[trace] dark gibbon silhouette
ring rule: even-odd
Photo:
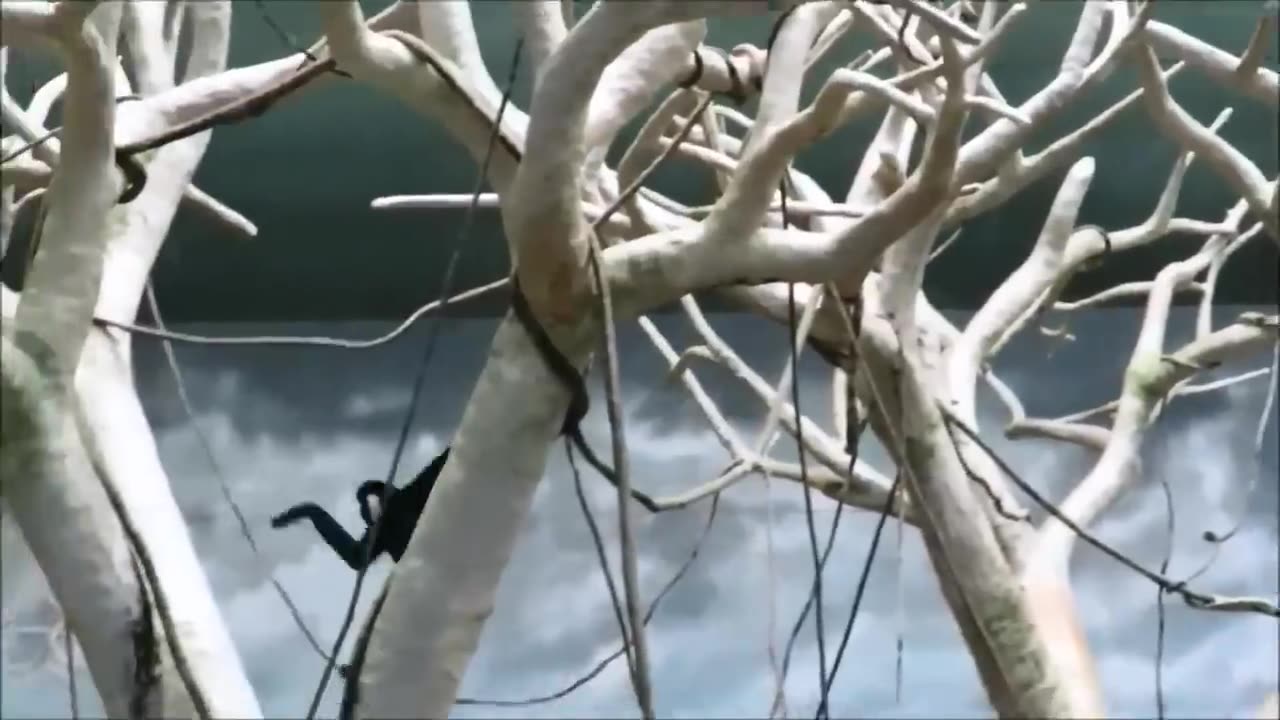
[[[367,556],[369,565],[384,552],[398,563],[407,545],[439,474],[446,462],[451,448],[447,447],[406,486],[392,489],[388,495],[386,483],[378,480],[367,480],[357,488],[356,496],[361,518],[367,527],[359,540],[354,539],[329,513],[313,502],[300,503],[273,517],[271,521],[272,528],[282,528],[302,520],[309,520],[326,544],[353,570],[361,570]],[[369,543],[372,528],[380,513],[383,517],[370,553]],[[377,508],[371,505],[371,499],[377,499]]]

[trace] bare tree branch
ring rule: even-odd
[[[1275,109],[1280,106],[1280,78],[1274,70],[1257,66],[1251,69],[1244,60],[1163,22],[1151,21],[1144,30],[1144,37],[1157,51],[1174,55],[1210,76],[1215,82],[1243,93]],[[1263,4],[1264,16],[1255,32],[1255,37],[1264,30],[1266,25],[1274,23],[1274,9],[1269,10]],[[1256,43],[1251,39],[1250,48],[1263,47],[1265,40]]]

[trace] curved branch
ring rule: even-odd
[[[1243,93],[1273,109],[1280,107],[1280,75],[1273,70],[1259,66],[1250,69],[1245,67],[1242,59],[1165,23],[1153,20],[1149,22],[1144,30],[1144,39],[1162,53],[1174,55],[1202,71],[1221,86],[1229,87]]]
[[[581,19],[546,63],[531,104],[527,152],[508,191],[503,195],[503,219],[524,292],[534,310],[561,320],[577,318],[587,286],[585,222],[581,214],[582,170],[586,152],[586,126],[590,102],[609,63],[648,30],[663,24],[699,17],[706,11],[731,4],[665,1],[649,3],[600,3]]]
[[[1200,254],[1189,259],[1169,266],[1159,274],[1147,305],[1147,311],[1130,361],[1107,445],[1097,463],[1060,506],[1063,514],[1082,527],[1087,527],[1121,492],[1138,478],[1138,449],[1150,423],[1155,406],[1178,384],[1203,369],[1265,349],[1277,340],[1276,324],[1250,322],[1243,317],[1234,324],[1191,342],[1171,355],[1164,355],[1163,349],[1169,305],[1174,287],[1183,276],[1197,272],[1209,263],[1206,254]],[[1037,555],[1051,568],[1065,568],[1077,536],[1061,521],[1049,518],[1039,532]]]
[[[499,102],[489,101],[467,76],[418,37],[397,29],[374,32],[375,18],[366,25],[356,3],[346,0],[321,3],[330,52],[340,65],[355,76],[393,95],[422,115],[440,120],[478,163],[484,156]],[[503,115],[493,158],[488,169],[488,181],[499,194],[507,193],[524,148],[527,116],[510,104]]]
[[[1209,165],[1240,197],[1244,198],[1275,241],[1280,246],[1280,221],[1270,203],[1271,190],[1270,183],[1254,163],[1238,150],[1194,119],[1170,94],[1154,54],[1149,45],[1143,44],[1135,47],[1135,57],[1145,89],[1144,100],[1150,116],[1162,133],[1174,141],[1187,152],[1195,152],[1202,156]]]
[[[603,162],[603,155],[623,127],[648,106],[658,89],[678,77],[689,54],[706,35],[706,21],[698,20],[666,25],[650,30],[628,47],[604,69],[597,87],[591,95],[583,132],[585,152],[597,162]]]
[[[186,664],[204,687],[213,716],[261,716],[261,710],[174,496],[149,424],[133,382],[129,336],[94,325],[89,334],[75,376],[76,397],[80,403],[82,431],[95,452],[95,467],[117,497],[129,529],[145,547],[149,587],[172,624],[163,635],[183,660],[175,665],[180,674]],[[154,262],[211,138],[207,130],[182,137],[150,152],[146,160],[150,182],[134,202],[113,209],[109,216],[103,278],[97,291],[95,317],[133,321]],[[216,75],[225,67],[230,37],[232,7],[229,0],[204,0],[185,9],[187,51],[184,74],[193,78]],[[174,62],[162,41],[162,24],[156,16],[137,30],[151,34],[151,39],[131,43],[138,62],[155,68],[152,82],[173,84]],[[144,113],[122,116],[120,126],[149,125],[155,118]]]
[[[949,382],[953,395],[963,409],[956,412],[971,423],[976,382],[980,365],[987,360],[998,341],[1012,323],[1032,307],[1063,271],[1063,259],[1084,198],[1093,179],[1095,163],[1092,157],[1086,157],[1072,166],[1057,193],[1035,246],[1027,258],[992,294],[971,319],[953,348],[948,365]]]
[[[963,146],[958,163],[957,180],[960,186],[988,179],[1027,138],[1070,103],[1088,83],[1103,74],[1115,60],[1119,46],[1110,46],[1090,65],[1089,59],[1099,34],[1107,8],[1104,3],[1082,3],[1080,18],[1056,78],[1020,106],[1017,111],[1031,121],[1029,125],[1004,119],[995,122]],[[1148,12],[1152,3],[1147,3]]]
[[[417,12],[417,33],[427,45],[458,67],[462,73],[477,89],[488,103],[500,103],[502,94],[488,71],[481,53],[470,8],[471,3],[462,0],[428,1],[411,3]]]
[[[524,37],[525,66],[529,68],[531,76],[536,79],[546,61],[555,51],[567,36],[568,30],[560,0],[525,0],[514,4],[515,12],[519,19],[519,24]]]

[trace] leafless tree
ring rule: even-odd
[[[536,84],[528,109],[508,108],[481,56],[466,2],[398,2],[367,20],[355,0],[316,2],[326,36],[310,50],[256,65],[226,70],[230,2],[1,2],[5,53],[52,48],[66,67],[23,108],[4,90],[3,246],[18,212],[39,202],[38,243],[21,292],[3,290],[3,498],[47,577],[109,714],[261,717],[261,712],[180,518],[133,382],[129,336],[151,268],[179,203],[192,203],[214,220],[252,235],[253,225],[190,183],[214,125],[253,116],[287,92],[336,68],[391,95],[453,135],[485,169],[515,263],[512,274],[559,354],[581,369],[612,330],[602,299],[619,321],[636,319],[695,400],[733,460],[727,473],[681,495],[649,502],[658,511],[686,507],[755,472],[795,480],[853,507],[887,509],[897,475],[906,490],[897,511],[919,532],[994,710],[1002,716],[1091,717],[1106,714],[1072,596],[1068,564],[1074,546],[1122,492],[1142,482],[1138,449],[1166,403],[1206,369],[1269,349],[1277,342],[1278,317],[1251,313],[1219,328],[1210,319],[1219,271],[1235,251],[1259,235],[1279,243],[1277,181],[1216,134],[1227,113],[1206,126],[1171,96],[1166,79],[1184,65],[1217,79],[1225,98],[1280,106],[1280,79],[1260,63],[1277,18],[1268,7],[1249,46],[1236,55],[1159,21],[1156,3],[1102,0],[1083,3],[1055,78],[1017,107],[1007,103],[985,67],[1012,26],[1037,9],[1020,2],[825,1],[786,5],[765,48],[742,44],[727,53],[703,44],[709,19],[772,12],[763,0],[600,2],[579,19],[558,0],[533,0],[512,5]],[[451,711],[572,394],[516,317],[502,321],[454,439],[452,453],[409,547],[362,632],[363,659],[348,679],[357,717],[442,717]],[[1120,295],[1145,297],[1145,314],[1115,403],[1093,414],[1050,420],[1030,418],[990,366],[1007,341],[1051,312],[1069,313]],[[938,241],[962,222],[1017,199],[1032,182],[1059,172],[1064,177],[1032,250],[961,328],[931,306],[921,281]],[[1096,167],[1084,144],[1131,107],[1181,152],[1148,219],[1136,227],[1102,229],[1077,222]],[[717,336],[693,297],[715,292],[764,317],[790,324],[790,297],[803,309],[796,340],[832,364],[837,411],[829,424],[801,416],[781,381],[766,381]],[[1096,450],[1097,460],[1042,523],[1031,522],[1023,497],[1035,492],[981,442],[975,408],[980,385],[1007,401],[1013,434],[1053,438]],[[1060,294],[1082,267],[1177,234],[1203,237],[1201,248],[1141,282],[1068,303]],[[791,164],[796,154],[868,112],[883,117],[841,201]],[[1029,137],[1124,64],[1137,69],[1141,84],[1131,95],[1033,155],[1022,151]],[[741,439],[697,382],[697,359],[725,366],[768,410],[768,423],[756,444]],[[710,208],[687,207],[644,185],[649,166],[671,153],[703,163],[713,171],[721,195]],[[1178,191],[1193,158],[1205,163],[1240,200],[1213,220],[1178,217]],[[826,77],[812,102],[801,104],[801,78],[851,30],[876,39],[877,49]],[[703,342],[681,352],[642,313],[677,300]],[[1171,349],[1165,337],[1173,296],[1196,289],[1201,309],[1195,340]],[[1152,576],[1202,610],[1276,612],[1266,599],[1222,597]],[[862,418],[897,467],[886,474],[859,460],[846,438]],[[626,571],[636,692],[645,715],[653,713],[631,579]],[[805,469],[769,457],[777,429],[798,438],[817,466]],[[615,168],[605,160],[621,129],[662,98]],[[432,196],[376,199],[375,206],[445,207],[468,198]],[[723,102],[755,95],[759,106],[749,118]],[[65,125],[55,138],[44,125],[59,98]],[[1164,69],[1152,48],[1181,62]]]

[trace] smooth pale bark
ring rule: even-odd
[[[52,381],[36,360],[44,349],[29,335],[16,343],[6,332],[0,362],[0,413],[0,492],[60,606],[69,632],[74,633],[106,713],[118,717],[127,716],[134,691],[133,671],[134,661],[133,622],[139,611],[139,589],[129,549],[118,520],[90,463],[73,417],[72,398],[68,386]]]
[[[524,64],[535,81],[543,64],[567,34],[567,28],[560,0],[516,0],[510,4],[514,13],[519,20],[525,42],[524,51],[525,60]]]
[[[508,317],[495,336],[491,353],[458,431],[450,457],[409,546],[393,574],[382,611],[374,627],[359,684],[358,715],[376,717],[446,716],[493,602],[502,571],[514,547],[544,468],[549,444],[561,425],[568,398],[567,389],[549,371],[520,326]],[[548,328],[572,362],[582,362],[596,335],[582,326],[590,305],[566,306],[567,297],[581,297],[586,277],[565,275],[566,259],[585,255],[585,234],[577,203],[588,103],[606,65],[633,41],[657,25],[700,17],[699,9],[732,9],[733,3],[618,3],[598,6],[582,19],[547,63],[530,112],[529,149],[503,195],[504,225],[520,265],[524,288],[535,310],[549,307]],[[335,55],[347,58],[362,72],[398,89],[422,79],[421,66],[405,68],[399,50],[363,29],[363,19],[354,3],[333,4],[326,10],[326,30]],[[472,109],[470,134],[487,142],[487,116]],[[463,100],[474,109],[480,101],[470,93]],[[422,628],[422,632],[404,633],[406,627]]]
[[[68,66],[68,85],[64,104],[63,159],[43,200],[48,207],[39,250],[25,280],[28,286],[15,315],[15,333],[37,333],[48,347],[50,366],[40,368],[69,376],[80,355],[103,270],[102,252],[106,239],[105,219],[118,191],[111,141],[115,124],[113,55],[120,7],[110,2],[102,7],[104,34],[83,20],[52,15],[49,41],[59,50]]]
[[[1240,58],[1230,53],[1215,47],[1175,27],[1162,22],[1152,21],[1146,27],[1144,33],[1145,39],[1164,55],[1175,55],[1207,75],[1220,86],[1230,88],[1248,95],[1275,110],[1280,106],[1280,74],[1268,67],[1256,67],[1250,72],[1240,72]],[[1274,13],[1275,9],[1263,3],[1261,9],[1263,13]]]
[[[568,405],[568,392],[547,367],[518,322],[508,315],[494,336],[492,348],[452,442],[452,450],[406,551],[391,577],[386,601],[374,627],[360,682],[359,717],[445,717],[453,706],[463,674],[479,640],[484,623],[492,613],[499,580],[525,524],[533,498]],[[571,361],[582,361],[593,337],[579,333],[572,345],[562,345]]]
[[[959,129],[955,122],[933,129],[935,157],[900,197],[888,201],[892,222],[883,209],[876,222],[851,223],[833,236],[760,227],[775,178],[795,151],[823,135],[830,127],[824,112],[842,107],[829,100],[844,88],[832,82],[827,106],[820,103],[770,141],[770,132],[760,132],[758,158],[740,158],[719,210],[700,227],[682,222],[606,250],[606,263],[622,304],[630,313],[706,285],[767,274],[817,282],[827,279],[832,265],[847,264],[865,275],[880,252],[910,230],[921,214],[935,211],[951,189],[939,170],[958,163],[961,179],[979,179],[1002,164],[1031,133],[1109,69],[1115,61],[1125,26],[1114,28],[1102,55],[1090,60],[1106,12],[1093,5],[1086,7],[1057,81],[1022,107],[1021,117],[999,121],[962,150],[957,158],[939,138]],[[1002,558],[1005,552],[976,514],[963,512],[978,507],[957,459],[936,468],[932,452],[913,456],[913,461],[944,476],[932,491],[947,542],[935,542],[935,562],[946,579],[955,571],[944,572],[946,547],[957,544],[977,553],[975,564],[995,574],[974,587],[953,578],[948,594],[995,704],[1005,714],[1024,712],[1056,716],[1076,714],[1089,703],[1069,693],[1069,675],[1057,666],[1043,637],[1036,633],[1026,605],[1040,600],[1023,594],[1014,568]],[[542,269],[530,277],[550,285],[541,304],[537,286],[525,282],[534,302],[553,317],[574,317],[581,294],[558,273],[581,252],[580,199],[597,191],[580,176],[583,113],[597,69],[577,67],[554,54],[548,59],[530,117],[529,150],[508,190],[499,189],[514,250],[540,249],[533,257]],[[396,696],[374,709],[385,693],[366,700],[359,710],[387,714],[447,710],[442,694],[458,681],[481,617],[491,610],[492,587],[484,582],[455,594],[414,581],[443,624],[459,630],[432,631],[429,640],[456,665],[439,679],[432,665],[430,689],[401,691],[391,675],[398,669],[390,659],[376,659],[380,642],[398,648],[407,666],[425,657],[394,631],[422,618],[403,608],[390,623],[384,614],[374,631],[366,673],[377,663],[388,672],[377,679]],[[418,538],[432,537],[430,572],[441,583],[448,577],[437,569],[454,562],[440,555],[458,546],[425,515]],[[522,520],[534,481],[518,473],[513,504],[503,506],[505,518]],[[491,459],[459,462],[458,471],[487,493],[493,480],[474,480],[493,465]],[[588,58],[619,39],[607,34],[563,45]],[[486,582],[496,582],[507,548],[488,548],[484,553]],[[375,38],[362,38],[360,52],[378,59],[386,72],[392,63]],[[1046,606],[1069,610],[1069,594],[1045,599]],[[926,441],[942,448],[937,429],[924,422]],[[484,385],[500,370],[496,354],[485,371]],[[913,411],[926,420],[930,412],[920,395]],[[506,545],[514,531],[505,526],[494,544]],[[361,690],[374,691],[373,675],[367,675]],[[455,507],[462,507],[463,490],[453,490]],[[939,332],[941,340],[954,342],[954,333]],[[943,376],[936,369],[928,372],[930,382]],[[1066,259],[1073,265],[1093,251]],[[1140,232],[1147,240],[1165,230]],[[471,426],[465,420],[458,442]],[[935,116],[917,113],[926,123]]]
[[[428,2],[414,2],[418,16],[418,33],[428,45],[455,63],[463,74],[476,80],[480,94],[496,105],[500,101],[501,93],[488,72],[481,54],[473,23],[470,3],[466,0],[435,0]]]
[[[970,427],[977,430],[976,391],[978,379],[1003,331],[1038,300],[1052,281],[1063,272],[1063,255],[1094,173],[1094,158],[1084,158],[1073,165],[1065,178],[1034,248],[1023,264],[996,289],[970,321],[949,353],[943,372],[951,410]],[[1026,606],[1046,645],[1054,650],[1056,661],[1061,664],[1065,676],[1073,680],[1063,688],[1071,695],[1070,706],[1074,714],[1093,717],[1105,714],[1102,693],[1066,578],[1063,582],[1034,585]],[[1003,475],[988,456],[967,438],[956,439],[966,458],[966,464],[990,483],[998,483],[1005,498],[1013,499]],[[1017,551],[1020,557],[1025,541],[1024,535]]]
[[[1150,117],[1157,129],[1188,152],[1195,152],[1204,157],[1204,162],[1235,192],[1244,199],[1266,228],[1276,245],[1280,248],[1280,218],[1272,199],[1275,189],[1255,163],[1233,146],[1196,120],[1170,95],[1166,80],[1161,76],[1159,63],[1150,47],[1142,45],[1133,50],[1145,91],[1143,98]]]
[[[80,69],[69,62],[62,147],[50,147],[48,158],[57,165],[41,247],[20,302],[15,294],[5,293],[20,332],[48,298],[77,314],[75,332],[83,344],[76,352],[74,393],[64,400],[77,408],[72,438],[83,438],[94,461],[84,471],[102,493],[103,481],[115,489],[155,568],[163,593],[179,636],[167,639],[180,645],[208,707],[216,716],[253,717],[261,713],[203,574],[155,450],[154,441],[133,386],[128,337],[90,328],[89,313],[129,322],[134,318],[146,277],[208,140],[207,132],[156,151],[145,160],[149,185],[131,205],[111,208],[118,190],[110,150],[115,124],[81,108]],[[128,6],[124,28],[133,65],[146,93],[163,93],[174,87],[175,59],[158,39],[163,27],[150,7]],[[227,2],[210,2],[191,9],[186,19],[194,34],[182,75],[189,80],[221,70],[225,63],[230,7]],[[179,679],[157,618],[152,622],[161,664],[156,691],[148,701],[148,713],[190,715],[193,703]],[[95,133],[106,133],[99,174],[82,172],[77,128],[80,122],[93,123]],[[59,178],[69,172],[93,185],[78,192],[94,199],[69,201],[58,194]],[[161,109],[139,107],[125,124],[151,131],[160,126]],[[103,27],[110,11],[117,22],[122,8],[110,3],[92,18]],[[113,712],[128,712],[118,704],[116,689],[109,684],[101,689]],[[109,113],[115,108],[106,85],[92,99]],[[103,660],[87,655],[96,678],[104,672],[94,661],[125,668],[118,658]],[[62,553],[93,553],[88,542],[59,546]],[[64,217],[77,224],[73,240],[64,239]],[[72,625],[112,627],[108,614],[98,621]],[[57,557],[37,555],[42,567],[63,561]],[[132,575],[121,586],[137,600]],[[58,268],[58,285],[46,279],[50,267]],[[82,644],[93,645],[94,638],[78,634]],[[115,68],[104,63],[104,75],[111,76]]]
[[[1094,707],[1072,693],[1073,684],[1041,635],[1016,575],[1016,547],[1003,546],[985,500],[980,500],[966,462],[958,453],[966,448],[953,440],[936,402],[956,403],[948,394],[941,338],[928,339],[920,332],[916,314],[928,257],[945,214],[945,204],[932,207],[902,239],[886,248],[881,261],[882,309],[897,335],[900,356],[893,364],[897,382],[881,383],[872,375],[873,412],[882,415],[888,442],[899,459],[908,490],[920,509],[922,536],[952,613],[976,660],[988,697],[1001,716],[1077,717],[1089,714]],[[957,112],[968,84],[978,76],[961,77],[959,62],[949,62],[946,74],[948,89],[938,113],[942,119]],[[886,416],[893,411],[887,388],[895,389],[900,415],[896,421]],[[947,140],[938,127],[930,138],[931,148]],[[950,153],[946,167],[948,182],[954,178],[955,155]]]
[[[262,713],[256,697],[177,504],[133,382],[132,367],[121,351],[124,341],[108,337],[104,331],[96,329],[87,343],[76,378],[77,394],[82,403],[84,428],[92,435],[101,455],[101,470],[115,483],[134,525],[148,547],[166,597],[186,658],[216,717],[261,717]],[[190,700],[172,695],[165,707],[167,714],[181,714]],[[173,662],[166,649],[165,661]],[[164,671],[175,672],[170,663]]]
[[[134,525],[148,547],[169,604],[183,652],[215,715],[222,717],[261,717],[261,710],[204,572],[173,494],[133,381],[131,339],[126,333],[94,327],[89,335],[76,376],[76,389],[84,411],[84,426],[100,450],[102,471],[119,492]],[[134,321],[150,270],[210,139],[207,131],[156,150],[147,161],[148,185],[131,204],[115,208],[110,217],[111,236],[105,257],[106,273],[97,300],[96,315],[126,322]],[[225,66],[231,8],[225,0],[188,8],[187,20],[195,34],[181,80],[194,80],[220,71]],[[174,59],[157,40],[161,27],[154,23],[148,28],[155,37],[137,44],[132,54],[139,64],[150,68],[148,92],[162,93],[174,88],[176,71]],[[140,124],[155,123],[154,116],[139,114],[130,118]],[[179,706],[167,711],[182,714]]]
[[[139,581],[119,524],[94,471],[76,425],[71,375],[80,355],[101,274],[107,212],[118,190],[110,148],[114,119],[112,63],[120,6],[83,3],[79,8],[42,6],[43,16],[23,17],[28,7],[3,6],[6,25],[14,20],[57,49],[68,66],[62,160],[44,200],[50,205],[40,250],[27,276],[27,296],[15,308],[4,339],[3,443],[0,454],[4,472],[4,497],[79,642],[108,713],[126,715],[135,694],[133,625],[141,611]],[[86,22],[84,16],[96,10],[98,23]]]
[[[963,466],[973,466],[1006,498],[1001,478],[965,440],[958,457],[932,401],[956,401],[955,413],[973,425],[977,378],[988,361],[1061,290],[1061,281],[1098,253],[1096,232],[1072,232],[1089,162],[1071,171],[1036,251],[962,334],[932,309],[920,288],[927,253],[941,227],[1007,201],[1052,168],[1077,159],[1081,141],[1115,115],[1116,110],[1028,160],[1018,148],[1109,71],[1150,14],[1121,2],[1085,4],[1056,78],[1017,109],[1008,107],[981,63],[1022,6],[997,19],[996,3],[987,3],[974,30],[915,3],[857,4],[853,12],[881,43],[896,43],[896,23],[908,5],[919,11],[905,38],[913,53],[942,52],[944,60],[883,81],[860,70],[839,69],[806,108],[798,100],[815,41],[829,36],[842,4],[816,1],[797,8],[780,27],[768,52],[746,44],[725,63],[697,49],[708,13],[764,11],[764,2],[602,3],[567,30],[553,3],[530,4],[521,15],[540,76],[529,115],[507,108],[489,175],[530,302],[573,361],[584,361],[598,337],[588,318],[594,291],[582,271],[587,224],[664,148],[663,131],[706,90],[731,90],[730,67],[761,97],[755,120],[723,107],[683,122],[701,125],[681,152],[713,166],[724,193],[702,223],[678,204],[645,190],[600,231],[608,245],[603,261],[621,314],[631,315],[705,287],[761,278],[843,283],[842,290],[864,290],[866,366],[852,385],[879,438],[912,469],[913,513],[991,701],[1001,715],[1095,715],[1098,708],[1089,669],[1064,563],[1047,562],[1050,544],[1065,559],[1071,541],[1044,542],[1036,569],[1053,571],[1022,588],[1020,536],[976,494]],[[108,142],[80,143],[69,124],[64,163],[56,140],[6,169],[5,181],[42,182],[50,166],[91,160],[79,176],[84,210],[56,219],[51,237],[60,238],[22,316],[51,319],[53,358],[79,358],[76,391],[85,408],[80,423],[98,471],[120,488],[153,552],[179,619],[181,643],[224,714],[259,713],[197,564],[133,388],[126,338],[87,327],[87,310],[128,322],[179,200],[201,198],[188,182],[207,138],[191,138],[150,157],[151,184],[135,204],[94,225],[114,189]],[[358,681],[360,716],[447,715],[526,517],[562,414],[567,393],[510,317],[502,325],[433,500],[392,580]],[[367,25],[355,1],[322,3],[327,41],[316,46],[358,79],[378,86],[446,126],[477,161],[485,156],[500,95],[480,56],[466,3],[395,3]],[[289,76],[297,56],[202,79],[191,69],[213,57],[198,49],[177,88],[166,74],[177,45],[174,14],[137,4],[124,15],[131,72],[148,98],[120,109],[129,121],[114,129],[109,104],[97,101],[85,115],[116,137],[142,137]],[[788,168],[796,154],[866,110],[890,109],[855,174],[844,210],[851,220],[814,217],[808,230],[778,228],[777,185],[785,173],[813,209],[832,203],[811,178]],[[1145,67],[1146,101],[1174,139],[1199,151],[1246,193],[1253,208],[1277,207],[1276,191],[1226,151],[1212,129],[1187,124],[1162,89],[1159,67]],[[1185,162],[1175,172],[1149,222],[1111,235],[1113,253],[1172,232],[1229,233],[1236,228],[1171,217]],[[667,99],[616,177],[603,160],[618,134],[667,84],[690,76],[698,58],[707,65],[694,87]],[[6,23],[23,39],[36,39],[89,6],[4,3]],[[1087,480],[1067,505],[1096,513],[1124,483],[1124,464],[1100,462],[1102,480]],[[831,471],[844,454],[815,424],[782,417]],[[785,318],[777,285],[730,290],[777,320]],[[1145,394],[1170,379],[1147,352],[1127,379]],[[817,314],[812,336],[834,348],[845,343],[841,320],[825,308]],[[102,293],[60,298],[59,292],[97,282],[104,228],[109,231]],[[960,131],[969,108],[1000,118],[963,145]],[[6,101],[5,114],[26,137],[45,119],[47,107],[16,114]],[[1133,437],[1111,431],[1103,459],[1131,454]],[[922,163],[908,173],[917,129],[928,135]],[[767,382],[747,382],[769,407],[779,407]],[[713,115],[730,119],[749,134],[731,138]],[[186,17],[208,22],[203,4],[184,7]],[[1136,417],[1141,405],[1121,400],[1121,414]],[[898,453],[894,434],[907,436],[906,453]],[[1266,339],[1231,337],[1242,348]],[[69,237],[86,253],[72,261]],[[1193,282],[1181,269],[1171,288]],[[53,82],[36,106],[60,92]],[[1222,342],[1227,336],[1205,332],[1200,340]],[[7,377],[6,394],[24,387]],[[888,387],[887,406],[872,396]]]

